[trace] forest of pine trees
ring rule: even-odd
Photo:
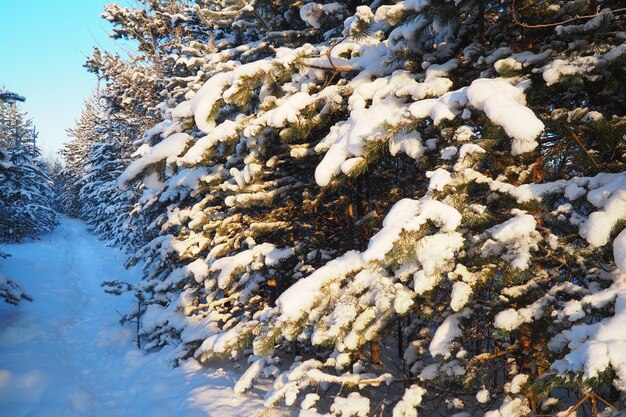
[[[32,123],[13,101],[0,106],[0,241],[16,241],[51,230],[55,223],[54,209],[86,221],[97,236],[127,253],[127,265],[143,269],[140,283],[108,282],[110,292],[132,289],[141,304],[124,315],[122,322],[140,320],[140,345],[145,351],[168,350],[172,366],[189,357],[207,365],[228,358],[243,367],[235,389],[239,394],[260,386],[268,409],[281,404],[296,408],[300,417],[341,416],[455,416],[518,417],[587,409],[595,416],[626,409],[626,10],[621,0],[501,0],[387,0],[332,2],[253,0],[138,0],[134,6],[107,5],[102,17],[111,24],[111,36],[134,48],[126,57],[96,47],[84,66],[100,80],[61,152],[64,166],[48,169],[41,160]]]

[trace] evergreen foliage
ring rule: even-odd
[[[20,109],[16,102],[25,100],[22,96],[0,88],[0,242],[16,242],[26,238],[31,238],[50,231],[56,224],[56,212],[52,206],[53,192],[50,175],[44,163],[39,159],[40,153],[36,143],[37,133],[31,122]],[[0,274],[0,299],[7,303],[15,305],[23,300],[32,301],[31,297],[25,293],[19,284]],[[0,251],[0,260],[11,255]]]
[[[50,231],[56,224],[56,213],[53,207],[53,191],[51,177],[44,162],[40,158],[40,151],[36,143],[37,133],[31,121],[15,102],[0,101],[0,241],[9,242],[16,242],[29,237],[33,237]]]
[[[1,274],[0,275],[0,299],[9,304],[16,305],[21,301],[25,300],[32,301],[32,298],[28,294],[24,293],[23,289],[17,283],[13,281],[8,279]]]
[[[129,249],[129,265],[140,264],[145,272],[141,287],[144,308],[125,317],[139,320],[145,349],[171,349],[174,363],[192,357],[201,362],[227,358],[250,363],[235,389],[243,393],[261,380],[271,383],[265,406],[303,404],[300,416],[371,415],[415,416],[444,406],[454,415],[524,416],[573,406],[559,390],[593,391],[626,410],[623,325],[626,301],[626,155],[625,24],[619,1],[589,1],[513,2],[410,0],[391,2],[256,2],[142,1],[137,7],[107,6],[104,17],[114,25],[114,37],[137,42],[137,55],[127,60],[96,49],[86,66],[104,82],[96,102],[88,103],[65,154],[68,183],[67,211],[88,219],[101,236]],[[306,394],[325,392],[315,405]]]

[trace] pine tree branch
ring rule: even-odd
[[[339,72],[353,70],[347,67],[338,67],[333,63],[331,55],[332,50],[340,43],[347,39],[347,36],[336,42],[327,50],[326,55],[329,62],[329,63],[335,72]]]
[[[264,20],[258,13],[254,7],[252,6],[253,8],[252,12],[256,19],[259,21],[266,31],[266,34],[269,35],[272,31],[265,21]]]

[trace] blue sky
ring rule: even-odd
[[[65,129],[73,126],[75,120],[79,117],[83,102],[91,94],[97,83],[96,78],[82,67],[86,57],[91,54],[92,46],[96,44],[108,50],[117,50],[115,42],[107,37],[112,25],[100,18],[104,5],[113,1],[107,0],[0,0],[0,85],[27,98],[22,107],[28,112],[40,132],[39,139],[45,156],[52,154],[68,139]],[[127,5],[129,1],[123,0],[118,4]]]

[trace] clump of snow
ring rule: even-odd
[[[420,379],[424,381],[431,380],[435,378],[439,375],[439,365],[437,364],[431,364],[427,366],[421,371],[421,372],[419,376]]]
[[[347,37],[351,35],[356,28],[358,21],[369,25],[373,21],[375,17],[369,6],[363,5],[365,6],[358,6],[354,15],[349,17],[345,20],[344,25],[343,35]]]
[[[543,410],[548,410],[550,407],[555,405],[558,404],[559,400],[557,398],[551,397],[549,397],[542,401],[541,408]]]
[[[481,154],[486,153],[485,149],[478,145],[473,143],[468,143],[461,146],[458,159],[453,168],[455,172],[456,171],[461,171],[464,167],[466,163],[466,157],[473,154]]]
[[[484,414],[484,417],[521,417],[529,415],[531,412],[526,399],[518,396],[512,398],[506,396],[502,404],[497,410],[493,410],[488,412]]]
[[[298,281],[288,288],[278,299],[276,303],[280,309],[282,315],[285,320],[291,320],[299,318],[303,312],[309,310],[315,301],[320,288],[331,280],[362,268],[365,263],[361,254],[356,251],[349,251],[342,256],[331,261],[322,267],[318,269],[306,278]]]
[[[588,123],[591,122],[599,121],[604,119],[604,115],[602,113],[595,111],[590,111],[581,119],[581,123],[582,122]]]
[[[429,350],[432,356],[442,355],[446,359],[451,356],[450,350],[451,348],[450,343],[456,338],[461,336],[462,332],[460,326],[460,321],[461,315],[457,313],[448,316],[444,321],[437,329],[429,346]]]
[[[483,78],[473,81],[471,85],[458,90],[446,93],[437,98],[419,100],[411,104],[408,109],[411,115],[418,119],[431,118],[436,125],[445,120],[451,120],[461,113],[466,104],[470,104],[475,108],[484,111],[492,122],[504,128],[508,136],[512,138],[512,154],[517,155],[534,150],[537,145],[536,139],[543,131],[544,125],[527,106],[523,89],[512,85],[501,79],[491,79]],[[468,134],[464,133],[461,137],[466,140]]]
[[[456,129],[454,133],[454,140],[461,142],[467,142],[469,141],[476,135],[471,126],[463,125]]]
[[[368,417],[370,413],[370,399],[363,397],[357,392],[352,392],[345,398],[337,396],[331,406],[331,411],[335,416],[342,417]]]
[[[579,74],[586,74],[594,70],[596,67],[604,65],[613,61],[626,53],[626,44],[622,44],[614,48],[608,52],[602,55],[598,55],[579,57],[571,60],[557,59],[552,61],[541,69],[542,75],[548,86],[556,83],[564,76],[571,76]]]
[[[405,392],[401,400],[396,405],[393,410],[392,417],[417,417],[417,410],[421,403],[424,395],[426,394],[426,390],[414,384],[405,390]]]
[[[433,64],[428,67],[425,73],[425,77],[423,82],[418,82],[410,80],[403,86],[401,86],[396,94],[400,96],[410,95],[415,100],[421,100],[428,97],[439,97],[447,93],[450,88],[453,84],[451,80],[445,77],[453,70],[458,67],[460,62],[455,58],[443,64]]]
[[[412,158],[417,159],[423,155],[425,151],[419,132],[413,132],[411,133],[407,133],[396,135],[389,141],[389,151],[394,157],[400,150]]]
[[[453,159],[455,155],[457,155],[458,151],[457,147],[453,146],[449,146],[442,149],[441,148],[440,154],[442,159],[448,161],[446,160],[451,160]]]
[[[178,165],[190,164],[196,164],[202,161],[202,159],[208,151],[219,143],[227,141],[236,138],[238,134],[239,123],[227,120],[215,127],[206,135],[197,140],[185,154],[177,161]]]
[[[510,331],[518,327],[518,326],[525,321],[521,318],[519,312],[511,308],[498,313],[495,317],[494,322],[494,327],[501,329]]]
[[[593,378],[611,366],[616,372],[616,378],[612,384],[619,389],[626,389],[626,373],[623,366],[625,358],[626,343],[621,335],[626,324],[626,276],[619,269],[610,274],[614,282],[609,288],[587,295],[579,301],[583,304],[588,304],[600,309],[610,302],[615,300],[614,315],[594,323],[583,323],[575,325],[553,338],[548,347],[554,351],[561,351],[566,345],[570,350],[563,359],[555,361],[550,368],[561,374],[569,372],[583,372],[583,379]]]
[[[234,391],[238,394],[242,394],[246,391],[252,388],[254,382],[257,378],[261,376],[264,368],[266,364],[266,358],[260,358],[253,363],[239,379],[236,383],[234,387]]]
[[[371,238],[367,250],[363,253],[365,260],[370,261],[376,259],[380,259],[393,248],[393,243],[398,239],[399,235],[402,230],[413,231],[417,231],[428,221],[432,221],[445,232],[453,231],[459,226],[462,218],[459,212],[452,207],[435,200],[429,200],[419,201],[408,199],[403,199],[394,205],[386,217],[383,223],[383,229]],[[441,242],[444,247],[446,242],[443,239]]]
[[[626,175],[619,181],[613,181],[604,186],[594,190],[588,194],[588,200],[593,204],[597,206],[603,206],[603,209],[590,214],[588,218],[580,227],[580,235],[586,239],[590,245],[597,247],[603,246],[607,244],[610,238],[610,234],[614,226],[621,220],[626,219]]]
[[[316,405],[320,398],[320,396],[316,394],[312,393],[308,393],[305,397],[301,404],[301,409],[303,410],[307,410],[312,408]]]
[[[407,313],[414,302],[413,299],[415,297],[415,293],[406,288],[405,286],[397,282],[394,286],[396,290],[396,296],[394,300],[394,309],[399,315],[403,315]]]
[[[470,298],[472,294],[472,287],[468,284],[464,282],[460,281],[461,282],[455,282],[452,289],[450,305],[451,309],[455,312],[459,311],[466,305]]]
[[[579,300],[569,300],[564,304],[562,312],[567,317],[569,321],[576,321],[585,316],[585,312],[584,312],[582,304]]]
[[[482,249],[484,257],[485,256],[498,254],[506,250],[502,257],[510,263],[512,267],[524,270],[528,268],[531,257],[531,250],[536,250],[541,237],[539,233],[535,231],[536,223],[534,217],[518,210],[512,210],[516,216],[509,220],[488,230],[494,240],[489,239],[484,243]]]
[[[151,128],[145,131],[143,137],[148,140],[157,135],[164,134],[165,138],[170,135],[165,132],[167,132],[176,125],[173,121],[169,120],[165,120],[159,123],[158,123]]]
[[[467,91],[467,86],[458,90],[445,93],[441,97],[425,99],[417,101],[411,104],[408,109],[412,116],[419,119],[431,118],[436,126],[444,120],[451,120],[461,113],[468,102]]]
[[[549,49],[541,53],[537,54],[528,51],[512,54],[510,57],[496,61],[493,68],[500,74],[506,68],[516,70],[520,70],[527,66],[536,64],[541,62],[548,58],[551,54],[553,52]]]
[[[453,408],[458,409],[460,409],[464,408],[465,404],[463,402],[460,398],[456,397],[449,402],[448,407],[449,409]]]
[[[319,20],[323,15],[330,14],[335,14],[340,12],[344,10],[345,6],[339,3],[335,3],[321,4],[313,2],[302,5],[300,8],[300,18],[313,28],[318,29],[321,27]]]
[[[426,177],[431,179],[427,188],[431,190],[443,191],[444,188],[452,182],[452,178],[450,172],[442,168],[439,168],[434,171],[426,171]]]
[[[495,49],[485,58],[481,58],[485,62],[490,65],[494,64],[496,62],[501,59],[511,55],[513,52],[511,48],[503,46]]]
[[[464,243],[464,238],[460,233],[453,232],[449,233],[441,233],[424,237],[420,241],[416,252],[416,256],[422,266],[423,269],[414,274],[414,291],[420,295],[428,291],[432,290],[440,278],[440,271],[444,269],[454,259],[455,253],[461,249]]]
[[[615,239],[613,243],[613,251],[615,263],[617,267],[622,273],[626,275],[626,229],[623,229]]]
[[[390,20],[393,21],[394,17],[399,15],[404,12],[411,11],[418,12],[422,10],[430,4],[430,0],[405,0],[393,5],[385,5],[381,6],[376,10],[375,19],[378,22]]]
[[[513,394],[516,394],[521,392],[523,385],[527,383],[529,376],[525,374],[517,374],[512,380],[509,387],[509,392]]]
[[[215,125],[215,122],[211,115],[218,100],[222,98],[223,92],[229,87],[232,82],[233,77],[232,72],[217,73],[213,76],[199,89],[191,100],[181,103],[172,112],[172,116],[180,118],[193,116],[197,127],[205,133],[209,133]]]
[[[339,123],[331,128],[330,133],[315,148],[318,153],[327,148],[331,144],[322,160],[315,170],[315,178],[318,185],[325,186],[329,184],[332,178],[341,172],[341,166],[346,159],[355,156],[364,156],[364,142],[368,140],[379,140],[384,125],[389,124],[393,125],[399,123],[404,105],[400,100],[393,96],[389,96],[372,104],[369,108],[355,107],[351,112],[347,121]]]
[[[219,288],[225,288],[230,285],[233,273],[243,267],[254,263],[261,257],[265,257],[265,265],[272,266],[276,264],[281,260],[292,256],[295,252],[290,248],[277,249],[273,244],[267,243],[263,243],[252,248],[241,252],[235,255],[221,258],[213,262],[210,268],[211,272],[219,271],[217,280]]]
[[[499,241],[509,241],[531,233],[535,230],[536,222],[533,216],[524,213],[520,211],[515,211],[516,217],[512,218],[501,224],[493,227],[488,230],[493,238]]]
[[[484,388],[483,389],[479,391],[476,395],[476,398],[479,403],[483,404],[488,402],[490,398],[490,391]]]
[[[571,201],[574,201],[587,193],[587,190],[583,187],[582,187],[575,183],[571,183],[565,187],[564,194],[565,197]]]
[[[522,90],[500,79],[479,79],[472,82],[467,91],[467,97],[471,105],[476,108],[484,111],[492,122],[504,128],[507,135],[513,139],[512,146],[512,154],[517,155],[534,150],[537,146],[536,138],[544,131],[544,125],[529,108],[525,106],[526,102],[524,94]]]
[[[344,174],[349,175],[355,168],[359,166],[365,162],[365,158],[361,157],[354,157],[356,158],[352,158],[348,159],[341,164],[341,170]]]
[[[142,171],[149,166],[159,162],[165,159],[175,158],[182,153],[193,139],[191,136],[185,133],[175,133],[150,148],[140,148],[141,157],[133,161],[118,178],[118,184],[121,188],[125,188],[127,184],[141,174]]]

